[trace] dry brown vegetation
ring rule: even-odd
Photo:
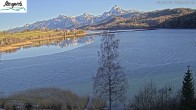
[[[86,33],[82,30],[65,30],[67,31],[61,30],[31,30],[27,30],[20,32],[16,33],[12,33],[0,32],[0,52],[5,52],[14,51],[24,46],[28,46],[37,45],[38,43],[41,44],[41,43],[46,44],[45,40],[46,41],[50,41],[52,42],[60,39],[69,37],[85,35]],[[50,42],[46,42],[48,43]]]
[[[67,91],[54,88],[48,88],[46,89],[34,89],[25,91],[8,97],[5,101],[3,106],[4,106],[5,109],[9,109],[11,110],[15,107],[19,109],[23,109],[28,108],[25,106],[29,105],[33,108],[46,109],[53,109],[58,110],[62,109],[65,110],[69,110],[73,108],[81,109],[85,108],[85,106],[87,103],[89,98],[88,96],[82,97],[80,97],[70,91]]]
[[[195,10],[186,8],[175,8],[177,9],[172,9],[158,10],[150,12],[143,13],[137,14],[133,16],[125,17],[123,15],[121,16],[115,17],[106,22],[89,26],[86,27],[86,29],[96,29],[100,30],[104,29],[113,30],[122,29],[126,29],[145,28],[185,28],[195,28],[195,14]],[[194,21],[194,23],[192,24],[190,23],[189,22]],[[189,21],[187,21],[187,20],[187,16],[189,18]],[[191,25],[186,25],[187,22]],[[192,14],[194,15],[186,16],[190,14]]]
[[[68,90],[64,90],[55,88],[41,88],[37,89],[33,89],[24,91],[0,100],[0,104],[1,108],[3,108],[7,110],[36,110],[34,109],[43,110],[84,110],[89,102],[89,96],[79,96]],[[96,108],[102,108],[106,105],[105,104],[102,99],[98,98],[93,98],[90,105],[91,110],[99,110]]]

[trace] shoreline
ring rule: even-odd
[[[63,38],[61,39],[65,38],[63,39],[73,37],[78,37],[87,35],[87,33],[84,33],[82,34],[71,35],[61,36],[48,37],[37,39],[35,39],[23,42],[17,43],[2,47],[0,47],[0,53],[9,53],[11,51],[17,51],[17,50],[26,46],[36,46],[36,43],[41,41],[54,40],[60,39]],[[38,45],[44,45],[44,42],[43,42]]]
[[[159,30],[155,28],[150,28],[152,29],[129,29],[115,30],[89,30],[95,32],[93,33],[89,33],[86,35],[99,35],[105,33],[103,32],[110,33],[114,33],[127,32],[131,32],[142,31],[155,30]],[[96,31],[97,31],[97,32],[96,33]]]
[[[49,43],[44,42],[42,41],[53,40],[63,39],[67,38],[72,37],[87,36],[100,35],[104,33],[104,32],[109,33],[113,33],[128,32],[144,31],[153,30],[159,30],[155,28],[151,28],[153,29],[135,29],[119,30],[89,30],[94,32],[93,33],[89,33],[87,32],[80,34],[72,35],[60,36],[56,35],[58,36],[47,37],[36,39],[26,41],[22,42],[9,45],[8,46],[0,47],[0,53],[7,53],[16,51],[21,48],[24,48],[30,46],[35,46],[47,44],[51,44]],[[38,42],[43,42],[39,44],[37,45],[36,43]]]

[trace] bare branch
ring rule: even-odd
[[[123,101],[125,99],[125,95],[127,91],[128,83],[127,79],[121,66],[120,67],[119,59],[119,55],[118,51],[120,40],[116,40],[114,34],[105,33],[102,38],[101,41],[100,51],[98,53],[99,61],[98,59],[99,67],[97,70],[97,73],[95,78],[94,79],[94,92],[95,94],[100,96],[104,99],[109,103],[110,110],[111,110],[111,107],[112,103],[117,102]]]

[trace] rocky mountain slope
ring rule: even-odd
[[[182,17],[192,13],[196,11],[194,9],[182,8],[170,9],[158,10],[150,12],[143,12],[135,10],[124,10],[119,7],[119,6],[115,5],[110,11],[106,12],[105,11],[102,15],[96,16],[85,13],[83,15],[77,16],[70,16],[60,15],[57,17],[52,19],[40,21],[38,21],[32,24],[27,24],[21,27],[18,27],[8,30],[10,32],[22,31],[27,29],[31,30],[36,29],[46,29],[44,28],[51,29],[73,29],[77,28],[84,29],[120,29],[141,28],[147,28],[158,27],[167,28],[167,27],[172,19],[176,19],[176,21],[178,17],[181,17],[181,18],[178,19],[184,19],[187,17]]]
[[[142,28],[180,28],[178,27],[185,28],[190,28],[186,26],[185,27],[187,16],[188,16],[190,22],[194,21],[195,11],[196,10],[185,8],[178,8],[174,9],[171,9],[159,10],[151,12],[140,13],[134,16],[129,17],[125,17],[125,15],[116,17],[113,18],[104,23],[102,23],[95,25],[91,25],[84,28],[86,29],[123,29]],[[179,18],[182,23],[175,27],[174,24],[178,24],[174,22],[178,20],[179,22]],[[196,24],[191,24],[195,26],[191,26],[195,28]],[[170,25],[171,23],[171,27]]]
[[[85,13],[83,15],[77,16],[70,16],[60,15],[57,17],[52,19],[40,21],[38,21],[32,24],[27,24],[21,27],[17,27],[10,30],[9,30],[10,32],[21,31],[27,29],[31,30],[36,29],[42,29],[46,28],[51,29],[68,29],[77,28],[83,26],[89,25],[102,23],[104,21],[108,19],[108,20],[116,16],[124,15],[127,14],[131,14],[137,12],[136,10],[124,10],[119,7],[120,6],[115,5],[109,12],[104,12],[102,15],[96,16]]]

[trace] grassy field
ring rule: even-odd
[[[26,38],[32,37],[45,36],[62,35],[71,35],[83,33],[85,32],[82,30],[72,30],[68,31],[56,30],[37,30],[27,31],[29,30],[25,31],[14,33],[0,32],[0,40],[4,38],[14,37],[21,38],[25,39]]]
[[[59,30],[33,30],[31,31],[25,31],[16,33],[12,33],[0,32],[0,52],[8,52],[17,51],[15,50],[22,48],[20,47],[26,46],[37,45],[37,44],[41,45],[41,43],[46,44],[47,44],[51,43],[46,40],[49,40],[52,42],[60,39],[60,38],[75,37],[81,36],[86,34],[85,31],[81,30],[65,30],[67,31]],[[44,42],[45,40],[48,42]]]

